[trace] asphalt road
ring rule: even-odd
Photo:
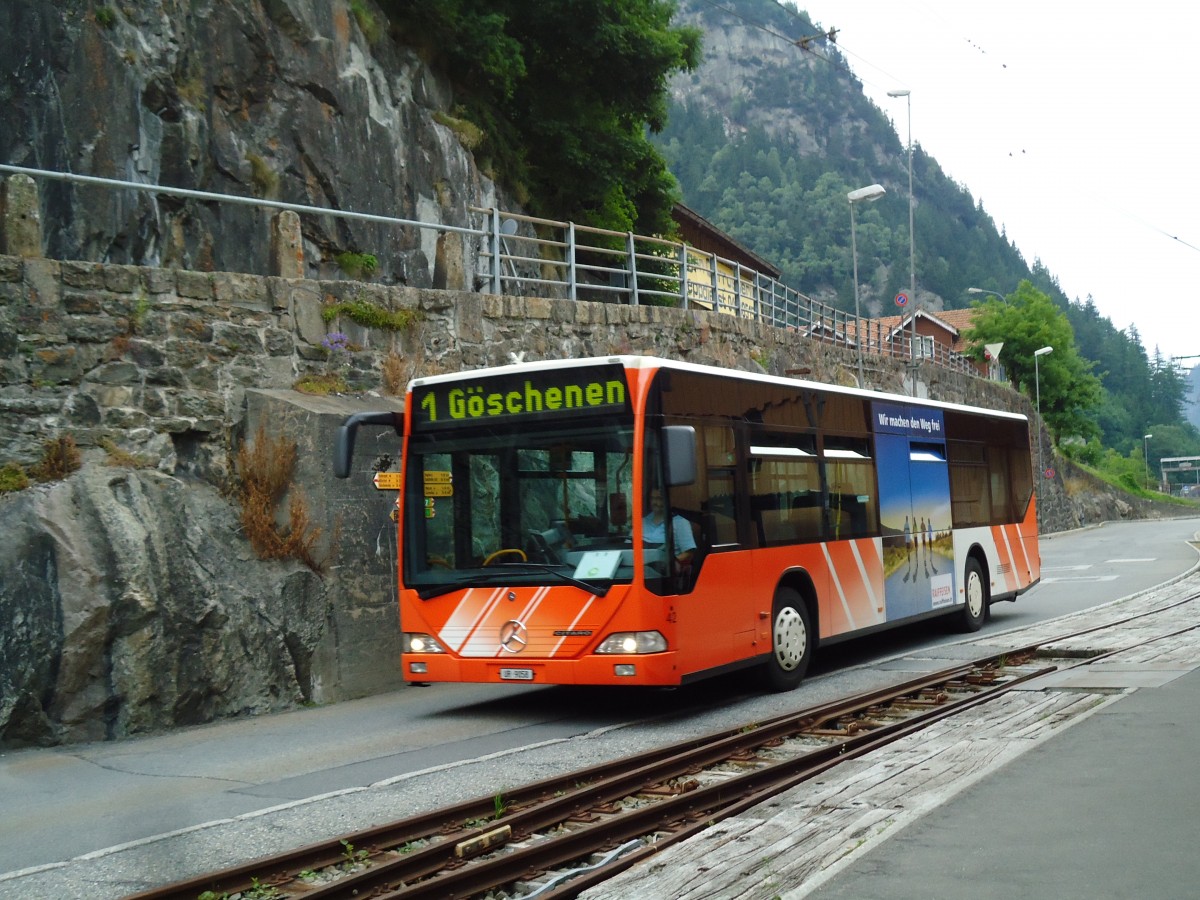
[[[957,637],[936,624],[926,624],[839,646],[819,655],[806,684],[792,694],[761,696],[740,679],[722,679],[678,690],[626,690],[476,685],[412,687],[363,700],[253,719],[238,720],[133,740],[0,754],[0,898],[17,882],[11,875],[162,835],[244,815],[475,760],[524,758],[514,748],[541,748],[576,736],[620,729],[629,744],[652,739],[664,743],[723,722],[748,721],[860,691],[888,677],[889,660],[923,651],[952,658]],[[984,632],[1007,630],[1137,593],[1180,575],[1197,565],[1197,552],[1189,543],[1200,528],[1200,518],[1122,523],[1055,536],[1042,541],[1043,582],[1014,603],[997,604]],[[507,762],[509,779],[526,774]],[[371,824],[346,822],[343,831]],[[592,760],[565,759],[579,768]]]

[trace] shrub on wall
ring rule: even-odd
[[[289,491],[296,459],[296,444],[281,436],[269,436],[260,426],[252,445],[244,444],[238,450],[237,459],[240,482],[241,521],[244,533],[260,560],[296,558],[318,574],[324,572],[336,538],[336,530],[328,554],[318,558],[318,545],[324,529],[312,522],[304,496],[298,489],[292,489],[288,505],[288,526],[280,526],[277,519],[277,508]]]

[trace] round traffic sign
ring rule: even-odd
[[[908,301],[908,295],[902,292],[896,295],[895,300],[896,305],[903,307]]]

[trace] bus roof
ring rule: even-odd
[[[408,387],[410,393],[414,387],[455,381],[461,379],[595,365],[619,363],[630,369],[652,369],[663,368],[715,375],[766,384],[808,388],[846,395],[911,404],[946,410],[953,410],[1023,421],[1029,420],[1025,414],[963,404],[953,403],[787,377],[680,361],[645,355],[611,355],[611,356],[523,362],[418,378],[411,381]]]

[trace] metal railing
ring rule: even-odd
[[[479,216],[488,242],[479,255],[478,283],[495,294],[526,294],[623,302],[636,306],[644,303],[709,310],[795,331],[812,340],[855,348],[856,336],[861,336],[864,355],[912,360],[912,337],[903,329],[875,319],[857,319],[851,314],[814,300],[779,281],[734,261],[678,242],[503,212],[492,208],[471,207],[470,211]],[[917,336],[916,359],[961,372],[980,374],[973,361],[928,337]]]
[[[212,202],[224,203],[464,235],[473,244],[468,255],[477,261],[471,290],[509,294],[702,309],[791,330],[808,339],[855,349],[861,336],[863,355],[912,360],[911,339],[902,329],[885,327],[878,319],[857,319],[851,314],[808,297],[776,279],[728,259],[676,241],[503,212],[493,208],[469,207],[470,214],[480,217],[478,227],[459,226],[225,194],[1,164],[0,173]],[[973,361],[927,338],[917,344],[915,359],[960,372],[979,374]]]
[[[144,183],[44,170],[0,164],[0,173],[13,174],[24,174],[31,177],[125,190],[131,190],[159,195],[278,210],[394,225],[434,229],[440,232],[455,232],[467,234],[479,234],[474,229],[442,224],[434,225],[413,220],[291,203],[263,198],[246,197]]]

